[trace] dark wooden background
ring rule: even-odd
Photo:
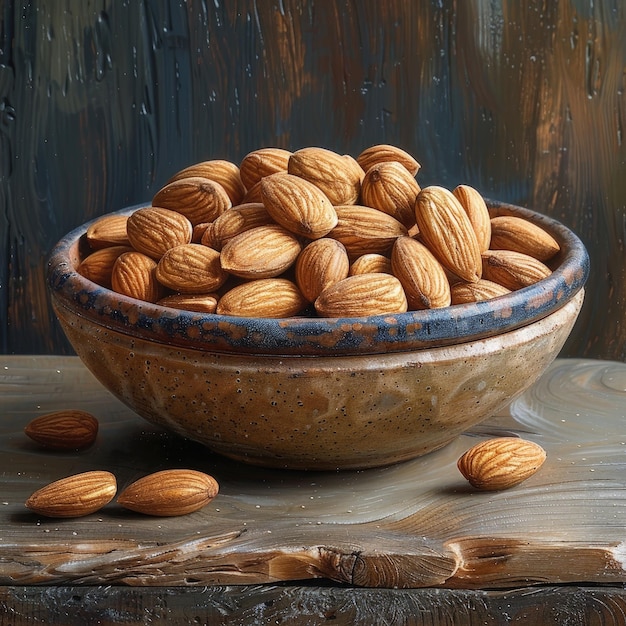
[[[45,282],[45,257],[58,238],[90,218],[149,198],[174,171],[209,157],[238,161],[254,148],[271,145],[292,149],[314,144],[354,154],[375,143],[392,143],[407,149],[421,162],[420,184],[473,184],[486,196],[535,208],[564,222],[582,236],[593,261],[586,304],[563,354],[625,361],[626,245],[626,6],[621,0],[496,1],[466,0],[316,0],[140,1],[94,0],[0,0],[0,354],[72,353],[50,311]]]

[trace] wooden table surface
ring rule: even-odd
[[[91,589],[107,589],[108,598],[133,597],[135,603],[169,595],[172,606],[203,593],[205,611],[228,589],[237,596],[230,609],[239,611],[253,595],[261,606],[278,608],[288,588],[301,599],[312,593],[330,614],[349,597],[394,604],[403,590],[411,604],[444,599],[465,608],[478,601],[487,617],[506,599],[517,598],[518,607],[565,607],[555,585],[577,606],[584,595],[586,610],[626,614],[623,592],[626,570],[626,364],[610,361],[558,359],[541,380],[503,412],[438,452],[392,467],[350,472],[298,472],[255,468],[216,456],[203,447],[152,427],[102,388],[76,357],[4,356],[0,358],[0,434],[2,481],[0,500],[0,607],[25,607],[46,588],[57,604],[65,592],[86,604]],[[220,483],[220,494],[202,511],[178,518],[153,518],[126,511],[113,502],[89,517],[63,520],[42,518],[26,509],[23,503],[33,491],[57,478],[92,469],[107,469],[117,476],[119,488],[154,470],[186,466],[211,473]],[[456,469],[456,458],[477,441],[496,435],[518,435],[540,443],[547,451],[547,461],[537,474],[515,488],[499,492],[479,492],[470,487]],[[86,452],[59,453],[41,450],[23,434],[24,425],[35,416],[65,407],[91,411],[101,421],[97,443]],[[604,587],[612,600],[589,604],[589,594],[601,594]],[[544,594],[540,603],[528,598],[534,588]],[[102,594],[92,597],[91,606],[101,605]]]

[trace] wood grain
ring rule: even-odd
[[[584,309],[564,355],[626,361],[624,231],[626,211],[624,59],[626,55],[626,11],[613,0],[556,3],[542,8],[515,0],[450,2],[334,2],[293,0],[206,2],[201,0],[137,3],[58,0],[26,5],[6,0],[0,15],[0,354],[72,354],[49,306],[45,282],[45,256],[64,233],[98,215],[148,200],[176,170],[209,157],[240,161],[250,150],[269,145],[292,149],[315,144],[352,155],[375,143],[393,143],[411,152],[422,165],[419,184],[472,185],[489,197],[530,207],[557,218],[583,237],[591,256],[592,273]]]
[[[356,472],[297,472],[256,468],[215,456],[204,448],[146,424],[100,386],[75,357],[41,357],[13,356],[0,359],[0,445],[3,482],[0,511],[0,583],[7,585],[74,585],[183,586],[249,584],[318,580],[372,588],[419,588],[500,589],[565,583],[618,585],[626,582],[626,509],[625,448],[626,366],[618,362],[558,359],[542,379],[504,412],[434,454],[390,467]],[[106,469],[116,474],[120,488],[148,472],[184,466],[213,474],[220,484],[220,494],[203,510],[180,518],[155,518],[129,512],[112,503],[87,518],[60,520],[41,518],[23,507],[28,495],[51,480],[89,469]],[[468,485],[456,468],[456,458],[480,438],[505,434],[522,436],[544,445],[549,457],[540,471],[521,485],[503,492],[478,492]],[[22,433],[24,425],[37,414],[70,407],[89,411],[100,419],[99,439],[91,450],[79,453],[54,453],[40,449]]]

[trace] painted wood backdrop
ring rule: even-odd
[[[0,0],[0,353],[72,353],[50,311],[45,284],[45,258],[52,245],[69,230],[98,215],[150,198],[174,170],[209,157],[237,161],[254,148],[270,145],[292,149],[314,144],[354,154],[375,143],[393,143],[411,152],[421,163],[420,184],[472,184],[487,196],[535,208],[564,222],[580,235],[590,251],[592,267],[586,304],[564,355],[625,360],[626,237],[626,4],[619,0],[559,0],[554,2],[506,0],[337,0],[173,0],[169,2],[104,0]]]

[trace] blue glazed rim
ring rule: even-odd
[[[487,201],[491,215],[516,215],[542,226],[558,241],[562,249],[552,264],[553,273],[547,278],[529,287],[486,301],[407,313],[356,318],[316,318],[260,319],[191,312],[156,305],[127,297],[93,283],[76,272],[87,228],[101,216],[71,231],[52,249],[48,261],[47,279],[54,306],[61,307],[106,329],[157,343],[201,351],[251,354],[294,355],[350,355],[413,351],[474,341],[514,330],[544,318],[565,305],[583,288],[589,274],[589,256],[583,243],[572,231],[554,219],[522,207],[495,201]],[[114,214],[129,214],[146,203],[121,209]]]

